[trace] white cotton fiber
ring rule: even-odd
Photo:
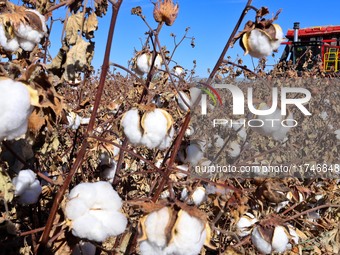
[[[263,32],[258,29],[253,29],[250,33],[248,41],[249,47],[249,54],[254,57],[259,58],[260,58],[271,55],[273,50],[272,46],[269,39]]]
[[[28,51],[32,51],[36,45],[35,43],[25,39],[18,37],[17,39],[20,46],[23,50]]]
[[[122,200],[117,193],[108,182],[101,181],[94,183],[83,183],[79,184],[72,189],[68,197],[68,202],[66,203],[65,212],[66,217],[72,222],[71,226],[73,235],[95,241],[102,242],[109,237],[121,234],[126,229],[127,221],[125,215],[120,212],[122,204]]]
[[[152,245],[149,241],[145,240],[145,241],[140,242],[140,254],[143,255],[161,255],[166,254],[161,250],[163,249],[155,245]]]
[[[153,245],[160,247],[165,247],[167,243],[166,235],[165,230],[167,226],[170,219],[169,207],[165,207],[157,211],[153,212],[148,215],[146,220],[145,223],[146,232],[148,239],[149,242]]]
[[[0,141],[7,139],[7,140],[11,140],[19,137],[24,135],[27,131],[28,119],[32,109],[30,103],[30,95],[28,90],[22,83],[14,81],[10,79],[6,78],[0,78],[0,137]]]
[[[5,31],[3,25],[4,24],[0,24],[0,43],[3,48],[7,51],[13,52],[18,50],[19,48],[19,44],[17,38],[15,37],[11,39],[6,37]]]
[[[156,110],[145,113],[144,118],[144,132],[142,140],[142,144],[146,146],[150,149],[157,147],[160,145],[167,134],[167,120],[163,113],[158,109],[154,109]]]
[[[18,176],[13,178],[12,182],[15,187],[15,195],[20,197],[19,198],[19,203],[24,204],[33,204],[37,202],[42,190],[41,186],[39,182],[36,178],[36,174],[31,170],[27,169],[29,170],[21,170],[18,175]]]
[[[140,144],[142,137],[142,133],[140,127],[140,117],[138,111],[139,110],[135,108],[130,110],[125,113],[122,119],[121,123],[122,127],[123,125],[124,133],[132,144],[136,145]]]
[[[170,130],[167,135],[163,138],[159,146],[158,145],[158,149],[163,150],[164,150],[170,147],[170,146],[172,142],[175,130],[172,125]]]
[[[206,238],[206,233],[205,226],[202,221],[195,217],[191,216],[183,210],[181,210],[178,215],[179,215],[176,222],[174,234],[168,246],[165,250],[167,254],[186,255],[195,255],[199,254],[202,248]]]

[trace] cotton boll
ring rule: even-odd
[[[230,157],[234,157],[234,158],[239,156],[241,151],[241,146],[239,142],[237,141],[233,141],[229,143],[228,154]]]
[[[83,183],[79,184],[72,189],[69,195],[65,210],[65,215],[71,222],[72,234],[78,237],[96,241],[99,242],[103,242],[107,237],[114,236],[121,234],[125,230],[127,223],[126,216],[120,212],[122,204],[121,198],[108,182],[97,182],[95,183]]]
[[[17,37],[15,37],[11,39],[7,38],[5,32],[3,25],[4,24],[0,24],[0,43],[1,45],[6,51],[13,52],[17,51],[19,49],[19,45]]]
[[[182,91],[179,91],[179,94],[176,95],[176,98],[178,105],[182,111],[186,112],[191,108],[189,108],[191,105],[190,99],[187,95],[187,94]]]
[[[36,45],[36,43],[19,37],[17,39],[20,46],[23,50],[28,51],[32,51]]]
[[[23,136],[27,132],[28,118],[32,111],[30,100],[30,95],[28,90],[21,82],[17,82],[7,78],[1,78],[0,82],[0,141],[5,139],[10,140]]]
[[[96,250],[96,246],[89,242],[85,242],[81,241],[73,248],[72,253],[72,255],[95,255]]]
[[[140,117],[138,111],[138,109],[132,109],[128,111],[127,111],[122,118],[121,123],[123,127],[124,133],[127,137],[131,143],[136,145],[140,144],[142,137],[142,133],[140,127]]]
[[[19,203],[24,204],[33,204],[37,202],[42,190],[41,186],[39,182],[36,178],[36,174],[31,170],[27,169],[29,170],[21,170],[18,175],[17,177],[13,178],[13,184],[15,187],[15,195],[20,197],[19,198]]]
[[[184,68],[178,65],[177,65],[173,67],[173,72],[174,70],[175,75],[180,76],[183,74],[184,75],[185,74],[184,69]]]
[[[289,240],[285,228],[281,226],[276,226],[274,231],[271,245],[274,252],[278,252],[281,253],[285,251],[287,247]]]
[[[74,199],[70,199],[67,203],[67,205],[65,208],[65,213],[70,220],[74,220],[88,213],[89,207],[90,206],[86,204],[83,199],[78,199],[76,196]]]
[[[258,29],[254,29],[248,34],[245,35],[249,36],[247,41],[249,48],[249,54],[254,57],[256,58],[260,58],[265,57],[271,55],[273,50],[270,40],[266,34],[262,31]]]
[[[167,134],[168,119],[167,121],[167,119],[159,109],[155,109],[154,111],[146,112],[143,116],[142,121],[142,125],[144,132],[141,143],[150,149],[160,146],[160,145]]]
[[[186,255],[195,255],[199,254],[205,242],[207,233],[205,227],[205,226],[201,220],[195,217],[191,216],[184,210],[180,210],[174,227],[172,231],[172,238],[169,243],[168,247],[164,250],[167,254]]]
[[[266,254],[270,254],[272,252],[272,248],[271,244],[264,239],[258,229],[260,227],[255,227],[252,232],[251,238],[252,242],[259,252]]]
[[[242,216],[239,220],[236,225],[236,231],[238,236],[242,237],[246,236],[250,234],[253,226],[258,220],[257,219],[254,215],[250,213],[246,213],[246,214]]]
[[[149,73],[152,63],[152,57],[153,57],[151,52],[146,52],[136,57],[135,64],[136,68],[134,68],[134,70],[137,74],[142,75],[148,73]],[[158,69],[161,67],[162,63],[162,59],[160,55],[158,53],[157,55],[154,63],[154,67]]]
[[[41,24],[40,23],[41,27],[42,32],[46,34],[48,31],[47,32],[46,20],[44,16],[39,12],[36,10],[31,9],[27,9],[24,11],[29,12],[36,14],[39,17]]]
[[[146,216],[145,223],[145,230],[148,241],[154,245],[160,247],[165,247],[167,244],[167,239],[165,231],[171,216],[170,210],[167,206],[157,211],[153,212]]]
[[[223,139],[218,135],[214,135],[214,141],[215,147],[220,148],[218,149],[222,148],[222,147],[224,144],[224,139]]]
[[[194,204],[197,206],[199,206],[206,198],[206,191],[204,187],[197,187],[192,194],[189,200],[188,199],[188,204]],[[187,188],[184,188],[181,193],[181,200],[183,201],[187,200],[188,196],[188,192]]]
[[[184,163],[189,163],[193,166],[197,165],[198,162],[202,159],[204,154],[202,148],[199,144],[195,142],[191,142],[187,147],[181,148],[183,149],[179,151],[178,156],[180,160]]]

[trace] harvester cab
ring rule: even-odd
[[[286,35],[287,40],[289,41],[282,43],[286,45],[286,46],[279,62],[290,61],[296,65],[296,69],[299,71],[312,68],[316,64],[322,62],[323,70],[326,72],[340,72],[340,26],[324,26],[304,28],[300,29],[300,24],[295,21],[293,29],[289,29]]]

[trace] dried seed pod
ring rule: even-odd
[[[173,24],[177,17],[179,9],[179,5],[177,4],[175,5],[172,0],[158,0],[155,4],[153,14],[155,21],[159,23],[164,22],[165,22],[166,25],[170,26]]]
[[[236,231],[238,236],[242,237],[246,236],[250,234],[255,223],[259,221],[257,219],[253,214],[249,213],[245,213],[239,220],[236,225]]]

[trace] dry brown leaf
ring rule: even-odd
[[[66,31],[66,37],[65,35],[66,42],[68,45],[72,45],[76,44],[79,37],[79,31],[81,31],[83,26],[84,21],[83,18],[83,14],[82,12],[78,12],[78,13],[71,15],[67,20],[65,31]]]
[[[0,169],[0,200],[5,200],[6,202],[10,202],[13,200],[14,196],[14,187],[8,174],[1,168]]]
[[[75,45],[71,48],[67,54],[66,61],[64,65],[65,73],[64,71],[63,77],[66,81],[71,82],[75,81],[77,77],[78,72],[80,72],[84,71],[84,69],[89,67],[93,55],[93,51],[89,51],[91,45],[90,43],[85,41],[79,36],[79,38],[77,41],[76,45]]]
[[[94,12],[89,15],[89,16],[86,20],[84,26],[84,30],[85,36],[87,39],[91,39],[94,38],[94,31],[96,31],[98,27],[98,21],[97,16]]]
[[[101,17],[106,14],[108,6],[108,1],[106,0],[95,0],[95,12],[97,16]]]

